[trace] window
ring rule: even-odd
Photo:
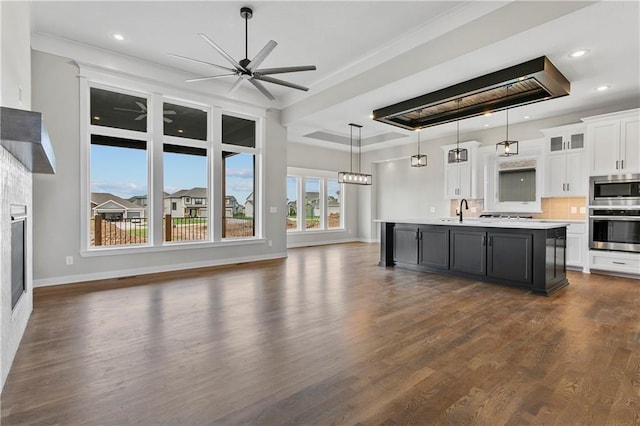
[[[286,181],[287,191],[286,219],[288,232],[300,232],[305,231],[312,232],[326,230],[339,230],[344,229],[343,216],[343,197],[342,186],[335,177],[336,173],[301,169],[289,168],[289,174]],[[310,176],[304,176],[308,173],[318,175],[325,175],[324,177]]]
[[[139,246],[156,247],[178,243],[200,242],[219,242],[225,239],[254,238],[260,235],[259,208],[260,196],[258,192],[261,160],[261,120],[247,116],[223,114],[220,107],[207,107],[176,100],[167,100],[157,91],[146,93],[114,88],[90,82],[83,76],[81,84],[86,95],[81,104],[83,125],[87,142],[82,148],[83,158],[89,158],[82,172],[88,184],[83,191],[87,199],[82,215],[84,248]],[[212,194],[222,194],[224,205],[214,209],[210,208]],[[222,156],[222,161],[212,159],[212,153]],[[153,171],[162,170],[161,177]],[[221,129],[217,135],[212,129]]]
[[[514,201],[519,202],[536,201],[536,169],[517,169],[515,170],[500,170],[499,175],[499,202],[505,202]]]
[[[128,245],[143,245],[148,243],[147,221],[141,219],[145,214],[144,208],[136,200],[147,197],[148,187],[147,179],[148,161],[147,98],[92,87],[89,92],[90,98],[89,122],[90,126],[89,173],[88,216],[88,247],[106,247]]]
[[[256,233],[256,223],[258,212],[256,208],[255,176],[256,172],[256,125],[255,121],[237,117],[222,115],[222,140],[223,146],[222,159],[224,184],[223,189],[223,196],[224,214],[222,218],[222,238],[239,238],[254,237]]]
[[[293,176],[287,176],[287,206],[286,227],[287,231],[295,231],[299,230],[298,221],[298,200],[298,178]]]

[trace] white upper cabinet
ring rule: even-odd
[[[461,162],[453,162],[448,154],[449,150],[456,148],[455,144],[440,147],[444,150],[444,168],[445,172],[444,181],[444,198],[449,199],[472,198],[481,198],[483,185],[482,176],[482,171],[478,164],[476,149],[480,144],[478,141],[461,142],[459,146],[468,150],[468,157],[467,161]]]
[[[588,179],[584,165],[585,153],[585,140],[586,126],[580,123],[576,124],[541,130],[545,136],[546,150],[546,167],[544,196],[548,197],[587,196],[587,183]]]
[[[589,154],[588,168],[589,176],[635,173],[640,173],[640,109],[626,111],[582,119],[587,125],[587,146]]]

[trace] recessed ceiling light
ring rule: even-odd
[[[113,38],[118,41],[124,41],[125,39],[125,38],[122,34],[116,33],[114,35],[113,33]]]
[[[605,91],[611,88],[611,86],[609,85],[604,85],[597,87],[596,90],[600,92]]]
[[[484,116],[488,116],[487,117],[492,115],[492,113],[491,112],[488,112],[484,113]]]
[[[522,118],[526,119],[529,119],[530,117],[531,116],[527,115]]]
[[[369,116],[370,119],[373,119],[374,117],[373,113],[372,115],[371,113]]]
[[[489,124],[484,124],[484,127],[489,127]]]
[[[578,58],[587,55],[590,51],[587,49],[578,49],[569,53],[568,56],[571,58]]]

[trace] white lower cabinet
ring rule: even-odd
[[[599,270],[615,272],[629,274],[640,275],[640,253],[619,252],[595,250],[589,250],[590,266],[590,270]]]
[[[570,223],[567,228],[566,251],[566,265],[577,268],[582,268],[585,266],[587,243],[586,223]]]

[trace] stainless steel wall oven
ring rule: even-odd
[[[589,223],[590,249],[594,250],[608,250],[634,252],[640,252],[640,206],[628,208],[598,208],[591,207],[589,210]]]

